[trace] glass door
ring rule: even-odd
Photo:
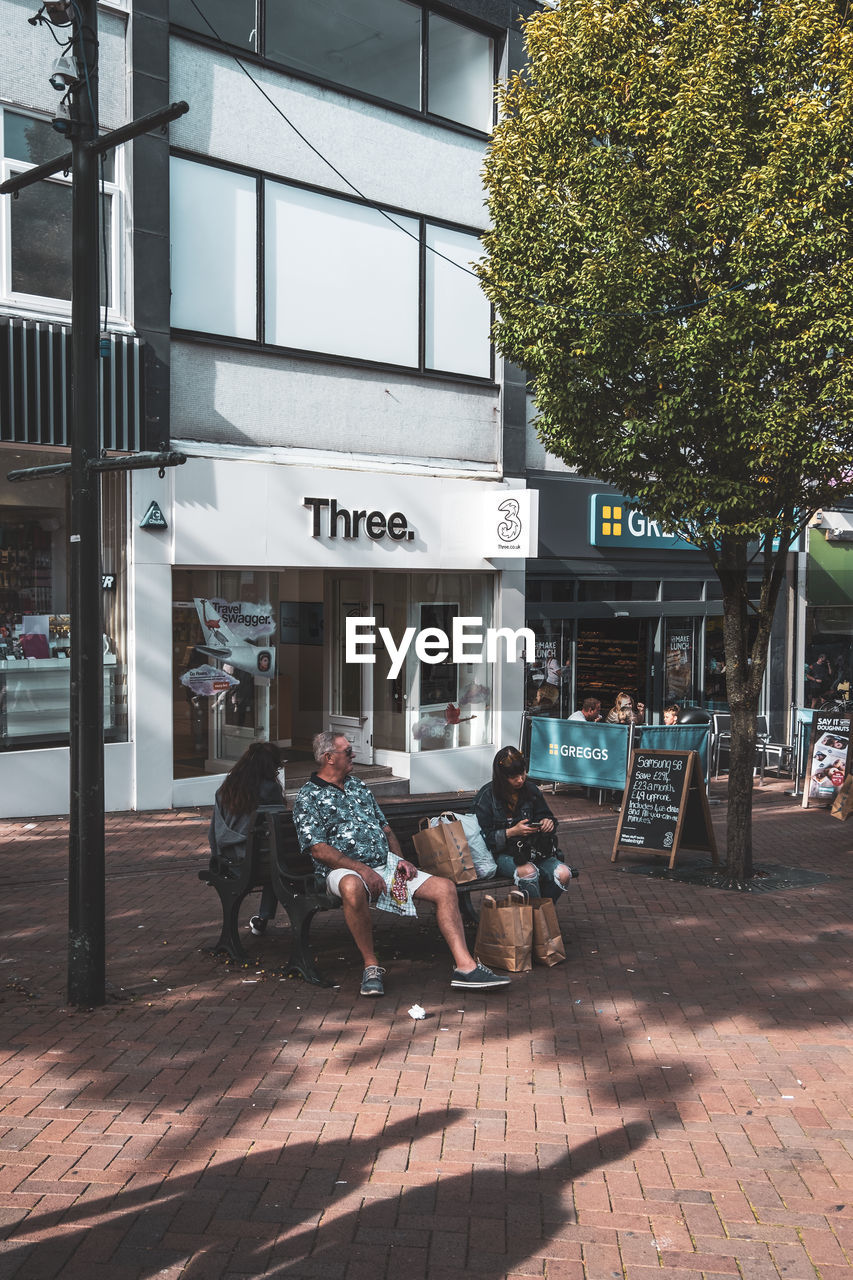
[[[330,664],[330,706],[329,723],[332,731],[344,734],[351,740],[357,763],[368,764],[373,763],[373,663],[346,662],[347,619],[375,617],[375,627],[384,626],[384,619],[376,616],[372,598],[371,573],[331,574],[327,586],[327,608],[331,623]]]

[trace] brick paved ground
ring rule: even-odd
[[[558,797],[559,810],[573,817],[566,843],[585,874],[559,908],[570,948],[567,965],[518,976],[508,991],[487,995],[450,990],[448,961],[430,918],[379,927],[390,995],[381,1002],[358,999],[356,963],[339,912],[321,918],[315,931],[321,963],[341,987],[323,991],[279,976],[287,929],[250,944],[256,964],[234,969],[204,951],[217,934],[217,899],[195,879],[206,839],[199,813],[124,815],[108,819],[108,1005],[86,1013],[65,1008],[65,823],[52,820],[0,824],[3,938],[0,954],[0,1280],[174,1280],[237,1280],[258,1276],[372,1280],[545,1277],[549,1280],[813,1280],[847,1280],[853,1258],[851,826],[797,807],[778,786],[761,795],[754,820],[758,860],[814,867],[835,877],[817,887],[755,895],[696,888],[628,873],[634,857],[608,862],[616,817],[584,800]],[[430,1015],[416,1024],[405,1011],[416,1000]]]

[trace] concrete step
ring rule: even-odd
[[[356,764],[353,771],[377,797],[381,801],[381,797],[392,796],[400,797],[409,795],[409,780],[396,776],[389,767],[385,766]],[[315,770],[316,766],[313,762],[298,761],[290,763],[286,766],[286,798],[289,805],[293,803],[299,790]]]

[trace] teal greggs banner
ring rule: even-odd
[[[622,790],[627,775],[629,732],[625,725],[599,724],[539,717],[531,720],[530,774],[537,779],[557,781],[598,788]]]
[[[627,505],[627,500],[620,493],[595,493],[590,496],[590,545],[601,547],[612,546],[642,548],[655,548],[659,550],[684,550],[697,551],[697,547],[677,535],[663,532],[658,522],[651,520],[640,511]]]
[[[667,725],[639,726],[636,731],[635,746],[640,746],[645,750],[655,750],[696,751],[699,756],[703,777],[707,786],[708,778],[710,724],[665,726]]]
[[[608,790],[623,790],[627,777],[630,734],[627,726],[537,717],[531,720],[530,773],[534,778]],[[637,748],[698,752],[704,778],[708,779],[708,746],[710,725],[640,726],[635,727],[633,746]]]

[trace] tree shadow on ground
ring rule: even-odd
[[[564,1226],[573,1222],[571,1182],[628,1155],[653,1133],[650,1125],[635,1123],[615,1127],[518,1173],[499,1154],[495,1167],[474,1167],[461,1173],[439,1175],[440,1146],[459,1138],[459,1162],[470,1162],[473,1138],[454,1112],[440,1111],[392,1123],[376,1136],[318,1142],[294,1141],[276,1151],[269,1139],[258,1151],[164,1179],[155,1190],[148,1184],[110,1195],[87,1195],[63,1212],[34,1213],[7,1231],[0,1261],[3,1277],[63,1274],[66,1267],[82,1274],[86,1264],[106,1265],[128,1280],[151,1280],[171,1268],[181,1268],[181,1280],[208,1280],[221,1274],[281,1277],[344,1277],[353,1261],[375,1264],[375,1274],[407,1280],[413,1273],[430,1275],[475,1273],[484,1279],[502,1277],[529,1257],[550,1248]],[[401,1190],[410,1161],[423,1170],[421,1185]],[[388,1172],[376,1179],[374,1167],[388,1153]],[[186,1244],[203,1237],[201,1250]]]

